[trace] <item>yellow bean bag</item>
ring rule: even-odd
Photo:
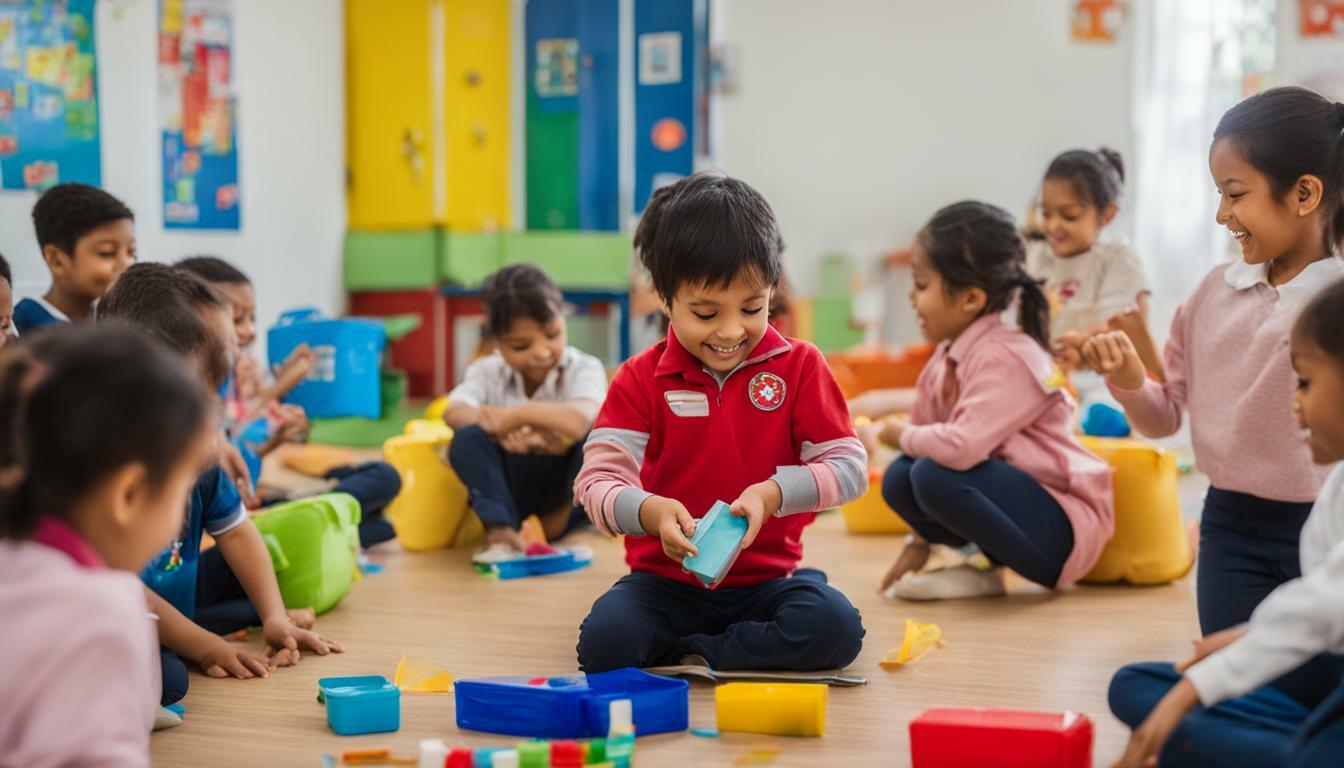
[[[881,494],[882,473],[870,469],[868,490],[862,497],[842,507],[842,512],[848,531],[853,534],[905,534],[910,532],[910,528],[886,503]]]
[[[428,431],[394,437],[383,443],[385,460],[398,470],[402,481],[402,492],[385,510],[386,517],[391,521],[404,548],[413,552],[450,547],[472,546],[484,542],[484,530],[480,521],[469,509],[467,490],[446,462],[447,451],[452,439],[452,431],[445,426],[442,431]]]
[[[1136,585],[1159,585],[1181,578],[1190,570],[1193,560],[1180,512],[1176,455],[1157,447],[1134,439],[1099,438],[1084,436],[1082,442],[1115,469],[1113,478],[1116,515],[1115,533],[1092,570],[1082,580],[1088,583],[1125,582]]]

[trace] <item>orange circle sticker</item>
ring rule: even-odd
[[[687,131],[683,123],[674,118],[665,118],[655,123],[651,132],[652,142],[657,149],[666,152],[671,152],[683,146],[687,138]]]

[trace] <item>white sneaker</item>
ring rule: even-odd
[[[157,710],[155,721],[153,727],[154,731],[162,730],[183,724],[184,721],[181,715],[174,711],[164,707],[160,706]]]
[[[524,554],[506,543],[496,543],[472,556],[473,562],[479,564],[494,564],[515,559]]]
[[[1002,568],[982,570],[969,565],[962,565],[923,573],[907,573],[887,591],[887,596],[913,601],[924,601],[1003,596],[1005,592]]]

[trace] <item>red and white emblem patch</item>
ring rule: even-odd
[[[784,403],[786,387],[785,382],[777,375],[770,373],[758,373],[750,382],[748,392],[751,402],[759,409],[765,411],[772,411],[777,409]]]

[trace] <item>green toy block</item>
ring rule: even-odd
[[[256,515],[253,520],[269,551],[285,606],[291,609],[310,607],[319,615],[335,607],[348,592],[355,578],[359,548],[358,525],[361,519],[361,509],[355,498],[346,494],[327,494],[271,507]]]
[[[438,253],[440,249],[440,234],[433,230],[380,232],[347,231],[344,246],[344,283],[347,291],[365,291],[426,288],[436,285]]]
[[[863,330],[852,325],[853,311],[851,297],[844,297],[818,297],[813,300],[813,341],[822,352],[841,351],[861,343],[864,337]]]
[[[444,231],[443,236],[443,247],[440,251],[437,274],[438,280],[461,286],[477,286],[501,266],[501,235],[497,233],[465,233]]]
[[[633,250],[629,234],[601,232],[554,231],[542,232],[508,233],[503,236],[503,264],[531,263],[546,271],[561,288],[628,289],[633,259]]]

